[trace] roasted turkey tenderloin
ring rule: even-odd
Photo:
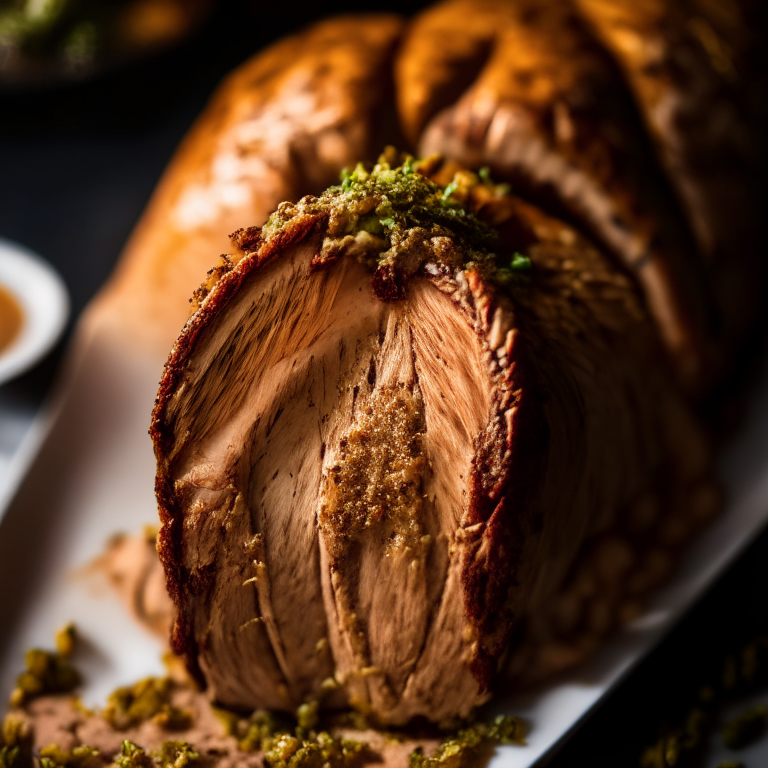
[[[762,263],[755,223],[758,219],[753,129],[739,97],[743,85],[750,84],[747,0],[687,0],[672,4],[657,0],[444,0],[408,21],[391,15],[356,15],[323,21],[271,46],[245,63],[227,78],[182,144],[129,243],[101,307],[130,344],[163,358],[187,317],[187,300],[215,255],[228,249],[228,233],[245,224],[261,225],[280,202],[318,194],[335,181],[341,169],[363,159],[372,161],[386,143],[409,147],[418,156],[434,152],[471,167],[489,166],[495,179],[512,183],[515,193],[571,224],[603,248],[638,285],[678,378],[690,395],[701,400],[721,383],[760,306]]]
[[[676,384],[634,281],[578,233],[476,175],[433,161],[396,165],[391,152],[371,170],[361,166],[324,194],[281,205],[264,226],[234,233],[235,254],[225,257],[196,295],[197,309],[174,346],[162,379],[151,428],[158,464],[159,550],[178,615],[172,642],[217,701],[230,707],[292,709],[309,699],[330,707],[351,704],[390,724],[420,716],[436,721],[465,716],[486,699],[501,667],[543,673],[559,665],[550,651],[565,640],[585,649],[626,614],[652,583],[629,578],[682,544],[715,507],[707,447]],[[575,576],[598,585],[590,594],[570,595]]]

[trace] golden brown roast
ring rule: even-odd
[[[229,234],[239,227],[261,223],[280,202],[322,189],[337,180],[340,169],[365,157],[375,156],[390,136],[394,116],[385,109],[392,97],[387,85],[392,52],[404,24],[394,16],[374,15],[334,19],[282,41],[240,67],[226,79],[180,146],[127,245],[113,279],[100,300],[103,310],[130,333],[131,341],[164,357],[189,315],[189,299],[205,273],[229,246]]]
[[[716,384],[754,306],[739,284],[760,282],[746,251],[729,251],[727,276],[710,257],[690,200],[713,201],[724,195],[717,172],[694,173],[699,159],[732,146],[730,101],[686,100],[687,119],[713,120],[705,140],[672,124],[653,124],[645,92],[594,2],[449,1],[408,22],[389,16],[359,16],[324,22],[266,50],[229,77],[180,149],[131,242],[102,308],[135,344],[167,350],[187,316],[187,299],[211,266],[166,369],[152,427],[158,461],[161,554],[177,610],[174,644],[223,704],[290,708],[310,697],[332,706],[353,702],[389,722],[464,715],[486,698],[501,667],[536,679],[581,657],[617,622],[636,614],[641,597],[670,571],[677,551],[716,506],[707,449],[685,399]],[[374,158],[386,140],[448,158],[397,169],[391,154],[377,172],[383,185],[421,178],[405,199],[369,183],[362,167],[338,190],[320,195],[343,167]],[[714,89],[725,83],[716,58],[695,56],[697,70]],[[747,183],[731,172],[735,198],[748,201]],[[483,166],[512,186],[512,198],[489,181]],[[733,217],[733,242],[744,242],[746,227]],[[233,233],[235,250],[215,263]],[[686,163],[670,162],[671,146]],[[670,94],[685,90],[673,77]]]
[[[642,573],[646,557],[667,557],[712,511],[717,500],[708,477],[708,450],[667,368],[652,322],[632,281],[571,228],[463,171],[444,189],[406,164],[395,169],[384,160],[370,173],[359,167],[340,187],[280,207],[263,228],[240,231],[233,239],[240,248],[198,295],[200,305],[175,345],[161,384],[152,427],[158,462],[157,491],[162,522],[159,549],[179,613],[172,641],[223,705],[291,709],[310,698],[331,706],[354,703],[384,722],[464,717],[486,699],[505,654],[530,677],[550,672],[561,640],[585,650],[620,620],[648,586],[630,586],[627,570]],[[592,599],[569,598],[570,576],[580,571],[601,584]],[[502,240],[472,212],[494,221]],[[594,604],[603,614],[600,624],[589,618]],[[510,640],[518,627],[520,654]]]
[[[659,0],[628,2],[621,0],[576,0],[576,5],[623,70],[672,184],[678,193],[701,250],[706,273],[714,291],[722,337],[727,341],[739,336],[753,322],[762,282],[755,278],[762,260],[758,249],[757,210],[754,195],[757,189],[756,140],[746,100],[749,93],[750,3],[692,0],[670,3]]]
[[[558,0],[543,3],[532,0],[453,0],[439,5],[417,18],[408,30],[397,64],[398,99],[406,131],[420,154],[440,153],[471,167],[488,166],[495,177],[510,180],[515,191],[581,223],[588,232],[611,251],[643,288],[651,313],[687,387],[701,388],[701,378],[716,363],[709,337],[713,321],[708,292],[682,214],[655,160],[620,72],[568,1]],[[443,91],[451,71],[472,71],[475,78],[457,98]],[[460,20],[473,19],[465,28]]]
[[[161,351],[169,346],[186,318],[185,301],[214,254],[227,250],[227,235],[239,227],[261,223],[280,201],[323,190],[343,166],[374,159],[386,142],[424,153],[435,151],[471,167],[490,166],[496,179],[510,181],[515,191],[569,222],[598,242],[639,286],[683,385],[691,393],[704,394],[719,381],[754,312],[757,267],[750,238],[754,210],[746,168],[750,161],[749,133],[723,55],[738,63],[744,46],[739,5],[706,3],[676,4],[670,23],[641,17],[653,3],[504,0],[448,0],[407,22],[391,16],[347,17],[324,22],[279,43],[247,62],[225,82],[180,148],[128,247],[107,300],[121,317],[132,316],[137,338]],[[683,31],[687,36],[679,54],[691,71],[687,76],[672,54]],[[628,59],[628,50],[639,50],[646,58]]]

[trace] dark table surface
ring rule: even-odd
[[[62,275],[71,293],[74,319],[106,279],[172,153],[221,77],[239,62],[274,39],[315,18],[329,13],[329,9],[264,25],[244,5],[225,3],[214,21],[195,40],[156,61],[97,80],[61,89],[11,93],[0,90],[0,236],[23,243],[48,259]],[[547,763],[550,768],[615,768],[638,765],[643,747],[654,741],[663,725],[679,723],[691,706],[702,683],[742,641],[768,631],[765,596],[768,590],[768,533],[762,534],[667,638],[602,704]],[[66,336],[51,356],[18,380],[0,387],[0,410],[23,419],[34,413],[50,385],[66,342]],[[352,10],[352,4],[335,3],[333,10]]]

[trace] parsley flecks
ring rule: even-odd
[[[74,747],[71,751],[63,750],[56,743],[40,749],[39,756],[40,768],[99,768],[103,763],[98,749],[87,745],[81,745]]]
[[[445,201],[449,200],[458,187],[458,183],[454,181],[448,184],[443,191],[441,199]]]
[[[524,720],[512,716],[498,716],[491,724],[477,723],[462,730],[441,742],[433,754],[428,756],[419,748],[410,754],[408,768],[462,768],[474,765],[479,748],[485,744],[509,744],[524,745],[528,727]]]
[[[198,309],[215,285],[246,254],[255,252],[268,240],[282,232],[289,222],[301,217],[315,218],[314,224],[322,226],[323,240],[313,261],[315,268],[327,264],[342,256],[354,257],[375,272],[376,294],[387,301],[402,299],[405,281],[427,265],[448,271],[473,271],[498,286],[524,285],[533,272],[532,259],[521,254],[505,254],[496,227],[508,219],[514,209],[509,184],[494,184],[486,167],[475,173],[435,155],[419,160],[388,146],[375,165],[358,164],[341,172],[339,184],[330,187],[318,196],[306,196],[297,202],[282,202],[263,226],[239,230],[231,237],[240,250],[240,255],[224,255],[193,295],[193,308]]]
[[[180,741],[164,741],[159,748],[150,752],[131,741],[124,739],[121,752],[114,757],[114,764],[119,768],[184,768],[195,765],[200,758],[200,754],[194,750],[188,742]]]
[[[530,258],[522,255],[522,254],[515,252],[511,260],[510,267],[513,272],[526,272],[530,270],[532,266]]]
[[[130,686],[118,688],[109,696],[107,705],[102,714],[105,719],[116,728],[123,729],[136,726],[150,719],[167,730],[182,730],[190,727],[192,720],[192,713],[172,705],[171,701],[172,681],[168,678],[148,677]]]
[[[268,238],[281,230],[289,220],[301,215],[324,215],[328,222],[321,257],[352,249],[359,259],[372,267],[407,264],[404,272],[409,275],[423,262],[429,260],[444,264],[447,259],[454,268],[475,268],[492,278],[498,268],[496,253],[500,244],[496,231],[480,219],[462,200],[462,192],[466,186],[467,171],[443,187],[420,172],[420,161],[405,155],[398,164],[390,150],[372,168],[360,163],[353,169],[345,169],[341,175],[340,184],[329,188],[318,197],[308,196],[296,203],[282,203],[262,228],[262,238]],[[421,253],[420,259],[414,259],[413,253]],[[485,183],[474,175],[477,184]]]
[[[17,677],[16,686],[10,697],[11,706],[22,706],[31,699],[47,693],[63,693],[71,691],[80,684],[81,677],[69,661],[76,639],[74,627],[69,623],[56,633],[57,652],[53,652],[40,649],[30,649],[25,654],[25,670]]]
[[[0,768],[25,768],[31,764],[31,749],[32,735],[31,730],[27,722],[14,712],[7,714],[0,727]]]

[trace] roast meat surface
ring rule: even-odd
[[[580,0],[444,0],[409,20],[390,15],[355,15],[323,21],[258,53],[225,80],[176,153],[130,242],[100,306],[114,326],[125,329],[125,342],[164,357],[187,317],[187,298],[238,226],[261,225],[280,202],[317,194],[360,159],[372,162],[386,143],[420,154],[435,152],[466,166],[490,168],[495,179],[511,183],[515,193],[566,221],[602,247],[638,286],[682,386],[701,401],[722,382],[759,309],[762,267],[756,230],[760,177],[756,163],[754,118],[744,101],[757,81],[750,59],[752,2]]]
[[[311,699],[329,707],[354,705],[391,724],[421,716],[437,721],[466,716],[487,698],[506,652],[529,654],[531,637],[539,651],[558,638],[551,610],[591,546],[610,533],[639,562],[651,545],[658,546],[654,523],[677,520],[684,541],[711,509],[708,450],[677,388],[635,284],[574,230],[466,172],[457,172],[451,191],[434,184],[409,161],[399,167],[383,158],[371,173],[360,167],[339,187],[279,208],[263,229],[242,230],[233,237],[239,248],[197,295],[199,306],[174,347],[161,384],[152,427],[158,463],[157,491],[162,523],[158,547],[178,613],[172,642],[217,700],[229,707],[291,709]],[[602,596],[608,618],[600,628],[578,620],[565,637],[599,637],[618,621],[628,592],[619,578]],[[658,509],[643,535],[624,539],[624,524],[634,506],[650,495]],[[497,223],[501,238],[475,215],[483,211]]]
[[[219,255],[229,249],[229,234],[242,225],[261,224],[280,202],[320,191],[337,180],[341,169],[363,158],[374,158],[386,142],[394,140],[389,81],[392,59],[404,22],[393,14],[361,14],[324,21],[279,41],[242,65],[226,78],[182,142],[129,241],[114,276],[100,302],[112,321],[128,329],[126,342],[164,359],[189,315],[189,297]]]
[[[711,299],[700,264],[689,256],[696,248],[686,232],[684,216],[660,168],[622,74],[570,1],[451,0],[437,5],[418,16],[408,30],[397,63],[399,105],[408,134],[421,154],[440,153],[470,167],[489,166],[495,177],[509,179],[518,194],[580,222],[594,238],[612,252],[638,282],[680,377],[689,389],[701,389],[715,361],[708,339],[713,323]],[[461,94],[447,93],[444,83],[455,80],[455,71],[473,71],[473,80]]]
[[[752,76],[751,58],[759,46],[753,31],[756,25],[755,6],[743,1],[684,0],[674,3],[652,0],[625,3],[621,0],[575,0],[576,7],[623,71],[670,180],[677,193],[700,248],[702,266],[715,303],[718,323],[710,330],[722,346],[732,345],[754,323],[760,302],[762,259],[759,252],[759,215],[755,204],[759,175],[756,117],[749,103],[758,80]]]

